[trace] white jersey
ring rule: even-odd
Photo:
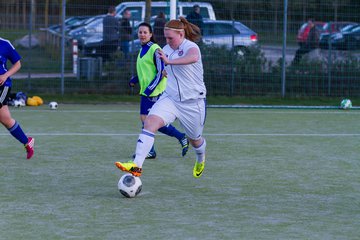
[[[177,50],[173,50],[168,44],[163,49],[164,52],[170,60],[176,59],[181,57],[187,54],[188,50],[192,48],[197,48],[199,52],[199,57],[198,61],[192,64],[180,65],[167,65],[165,69],[167,73],[168,80],[166,89],[165,91],[169,97],[176,101],[184,101],[192,99],[201,99],[206,98],[206,89],[203,78],[203,68],[200,50],[198,46],[193,42],[186,39],[185,38]]]

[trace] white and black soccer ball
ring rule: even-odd
[[[56,110],[58,107],[58,103],[53,101],[49,103],[49,108],[52,110]]]
[[[14,107],[21,107],[22,105],[20,100],[14,100],[13,103],[14,103]]]
[[[21,99],[16,99],[13,101],[14,107],[22,107],[26,106],[25,100]]]
[[[133,176],[133,175],[129,173],[124,175],[120,178],[120,179],[118,183],[118,188],[121,194],[126,197],[128,198],[132,198],[136,196],[141,192],[142,188],[142,182],[140,178],[138,177]]]
[[[340,104],[340,108],[342,109],[346,109],[344,110],[352,108],[352,103],[350,99],[343,99]]]

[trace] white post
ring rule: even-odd
[[[175,19],[176,19],[176,0],[170,0],[170,20]]]
[[[74,38],[72,42],[73,52],[73,73],[76,74],[77,74],[77,70],[78,56],[78,41],[75,39]]]

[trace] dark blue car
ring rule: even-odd
[[[355,40],[351,37],[352,35],[354,30],[356,30],[360,25],[356,23],[351,23],[342,28],[339,32],[331,33],[324,33],[320,35],[319,46],[322,49],[329,49],[330,46],[332,48],[330,49],[339,50],[348,50],[348,43],[346,42],[350,42],[350,45],[354,45],[354,46],[350,46],[350,49],[354,49],[355,45],[352,42]]]
[[[360,50],[360,25],[356,25],[358,26],[351,28],[351,30],[335,36],[331,39],[331,43],[334,48],[334,49],[343,50]]]

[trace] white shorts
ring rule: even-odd
[[[190,100],[182,102],[177,102],[173,100],[165,94],[163,94],[158,101],[154,104],[149,113],[149,115],[154,115],[158,116],[164,120],[165,126],[174,122],[177,118],[184,129],[185,133],[189,138],[193,140],[197,140],[201,138],[206,118],[206,100],[202,99]]]

